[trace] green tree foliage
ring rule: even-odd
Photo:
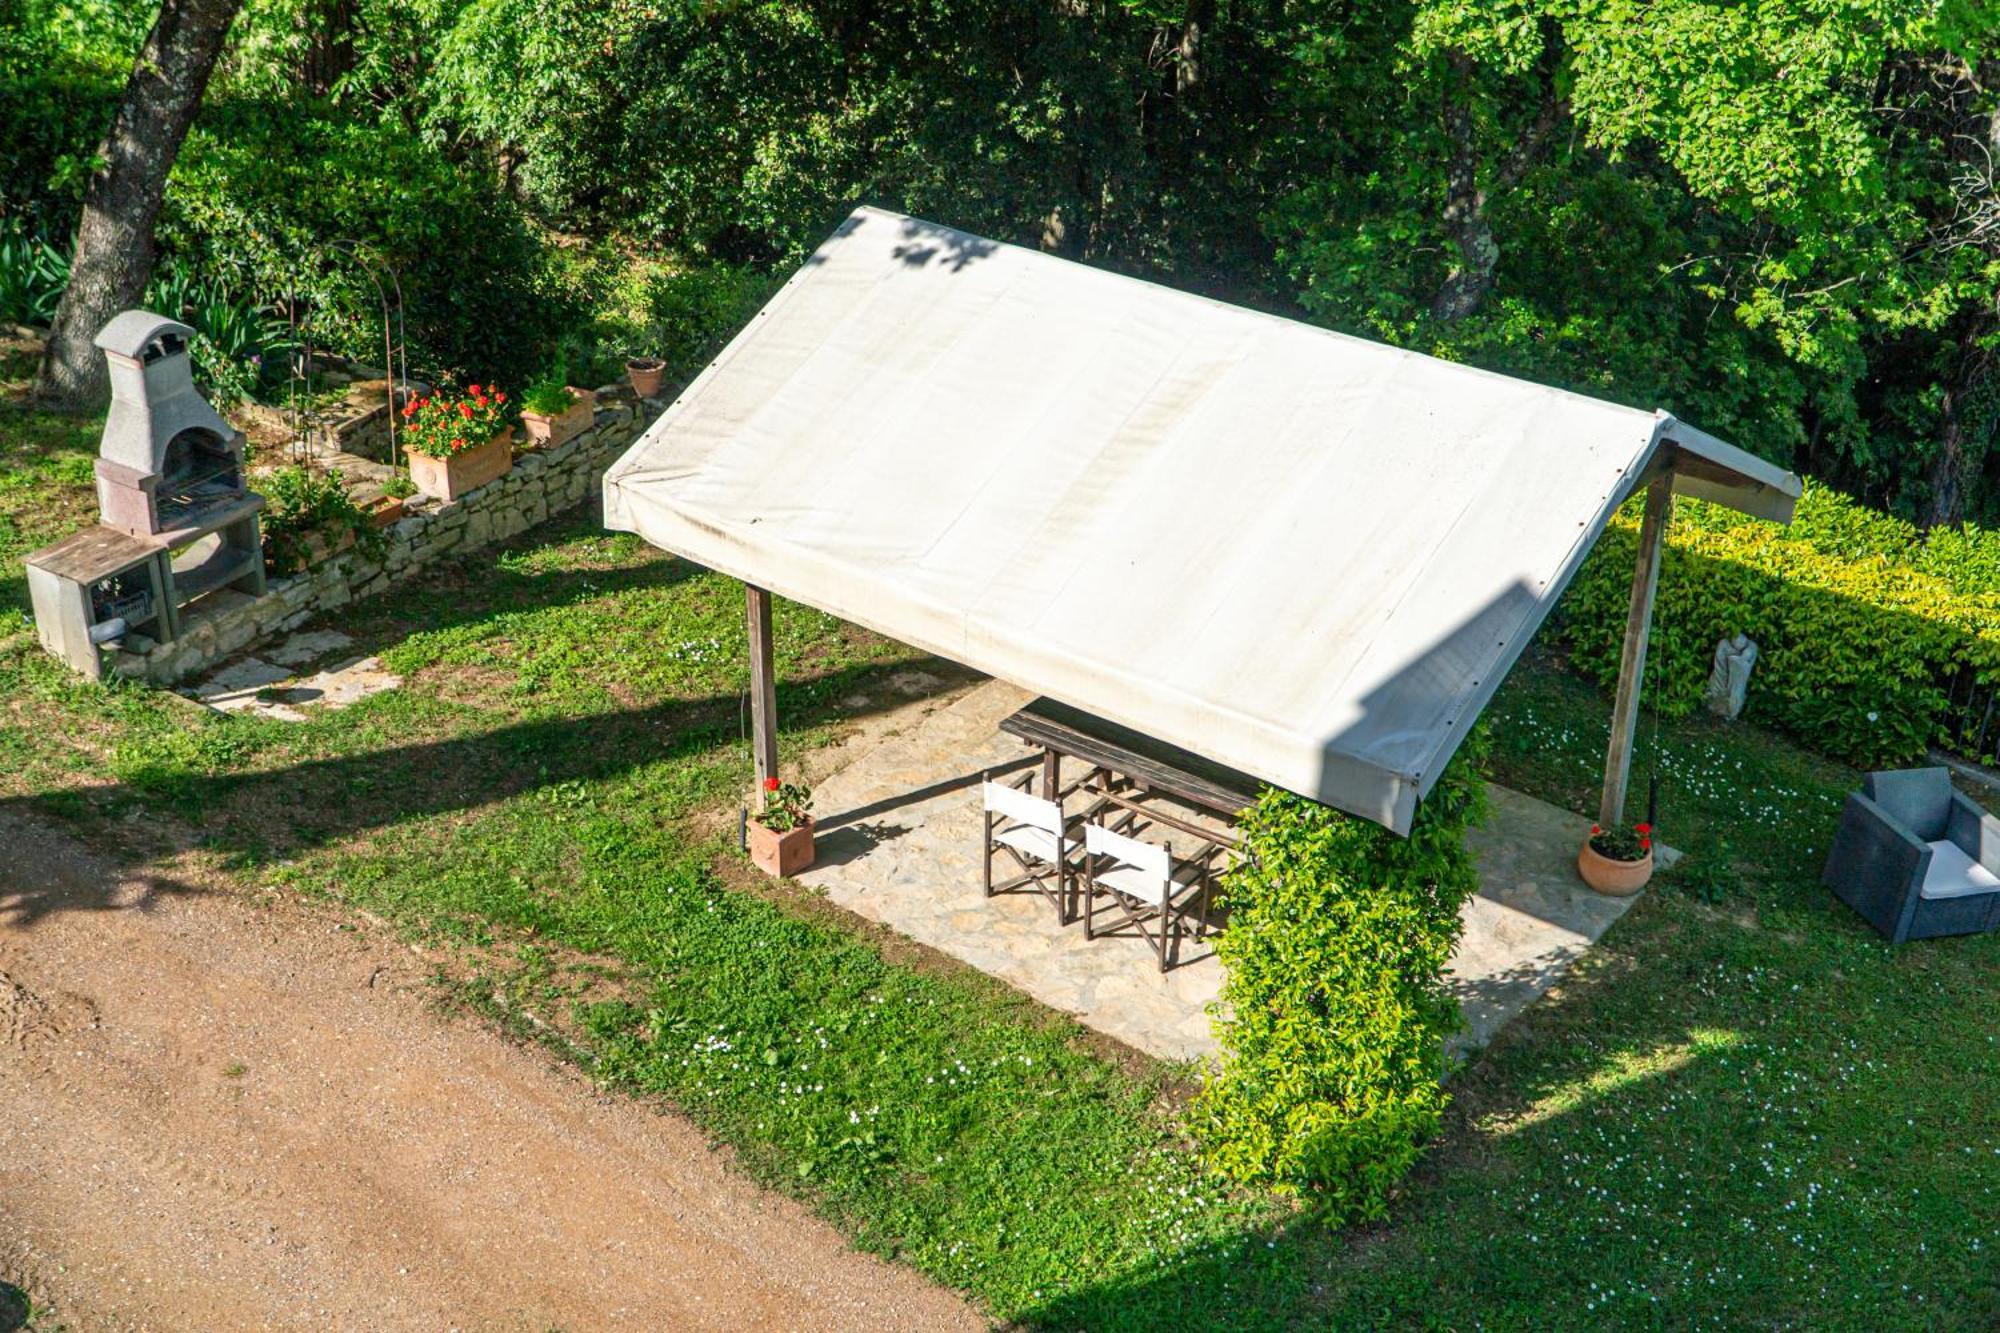
[[[520,274],[467,318],[427,309],[438,366],[494,373],[497,343],[544,344],[609,289],[596,270],[635,250],[673,272],[719,263],[781,275],[859,198],[1443,355],[1678,414],[1926,525],[2000,515],[2000,322],[1999,53],[1993,7],[1968,0],[1843,0],[1822,4],[1601,0],[990,0],[882,6],[857,0],[619,0],[251,0],[196,142],[221,143],[246,104],[301,128],[289,152],[281,129],[256,134],[296,188],[323,152],[346,213],[295,203],[284,223],[396,251],[408,213],[364,205],[369,174],[393,198],[414,180],[488,219],[420,232],[412,273],[427,306],[458,290],[485,246]],[[15,128],[0,146],[0,205],[16,220],[71,214],[107,93],[147,17],[137,0],[5,0],[22,22],[0,25],[0,108]],[[593,247],[550,257],[547,233],[589,237]],[[179,187],[169,216],[200,211]],[[243,182],[260,209],[276,194]]]
[[[1701,305],[1755,335],[1804,391],[1795,401],[1796,453],[1934,522],[1962,517],[1968,496],[1980,493],[1993,449],[1993,419],[1962,420],[1987,373],[1980,351],[1997,330],[1990,315],[2000,288],[2000,248],[1975,220],[1996,204],[1989,152],[2000,143],[1995,116],[1994,17],[1982,7],[1922,0],[1859,0],[1809,5],[1673,0],[1643,5],[1580,0],[1427,0],[1419,5],[1409,48],[1418,55],[1460,57],[1501,105],[1539,98],[1559,104],[1579,133],[1565,171],[1598,167],[1629,176],[1661,174],[1694,211],[1674,239],[1684,254],[1637,271],[1669,278],[1666,295]],[[1877,397],[1884,360],[1900,362],[1916,346],[1931,347],[1930,410],[1910,413]],[[1775,440],[1747,437],[1781,458]],[[1988,143],[1969,163],[1966,144]]]
[[[565,329],[582,317],[546,242],[489,177],[461,166],[390,126],[238,99],[208,116],[182,152],[160,235],[169,253],[198,255],[211,271],[239,276],[274,303],[305,297],[322,311],[314,332],[340,349],[379,361],[382,347],[382,305],[366,269],[400,273],[411,362],[429,372],[518,384],[530,377]]]
[[[1462,834],[1484,812],[1483,735],[1465,744],[1421,807],[1409,838],[1288,793],[1269,789],[1241,823],[1246,859],[1224,879],[1228,927],[1217,939],[1226,975],[1216,1030],[1224,1055],[1196,1103],[1192,1124],[1212,1162],[1236,1179],[1299,1194],[1335,1222],[1381,1217],[1391,1192],[1437,1127],[1446,1102],[1444,1041],[1461,1023],[1459,1008],[1442,975],[1461,930],[1459,910],[1478,887],[1475,866]]]

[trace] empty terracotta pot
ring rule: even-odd
[[[664,361],[656,358],[630,358],[626,363],[628,379],[635,392],[643,398],[657,397],[661,386],[665,365]]]

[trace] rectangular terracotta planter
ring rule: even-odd
[[[504,476],[512,467],[513,429],[510,425],[484,443],[446,458],[438,458],[412,451],[408,455],[411,478],[421,493],[445,500],[454,500],[468,492]]]
[[[749,852],[753,863],[772,876],[783,877],[796,874],[810,866],[814,857],[813,823],[809,821],[783,833],[775,832],[753,818],[748,825],[747,835]]]
[[[573,400],[571,408],[554,417],[523,409],[521,420],[529,447],[546,448],[560,445],[590,427],[594,419],[596,395],[594,391],[571,387],[567,389]]]

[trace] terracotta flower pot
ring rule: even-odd
[[[1588,886],[1600,893],[1615,896],[1628,896],[1638,893],[1649,881],[1654,868],[1654,854],[1649,848],[1643,858],[1635,861],[1618,860],[1601,855],[1586,840],[1579,853],[1577,865],[1580,876]]]
[[[421,493],[450,501],[506,475],[512,468],[513,428],[508,426],[482,444],[443,458],[437,458],[413,450],[407,454],[411,478]]]
[[[774,832],[755,818],[749,822],[747,834],[749,853],[754,864],[771,876],[780,877],[793,875],[811,866],[814,856],[814,826],[810,820],[785,832]]]
[[[400,519],[406,510],[403,498],[384,495],[376,495],[364,503],[362,507],[371,525],[378,530],[388,527]]]
[[[596,395],[594,391],[571,387],[566,391],[571,395],[572,406],[563,413],[553,416],[525,409],[521,413],[522,425],[530,447],[552,448],[565,442],[589,428],[593,424]]]
[[[642,398],[656,397],[660,390],[666,362],[656,358],[630,358],[626,364],[628,379],[635,392]]]

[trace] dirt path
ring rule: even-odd
[[[582,1079],[470,1022],[443,1020],[425,1009],[422,963],[403,948],[291,903],[254,903],[232,893],[169,895],[107,869],[58,831],[0,812],[0,1274],[22,1280],[76,1329],[427,1329],[977,1328],[984,1322],[958,1299],[902,1269],[853,1252],[830,1226],[735,1175],[688,1122],[596,1094]]]

